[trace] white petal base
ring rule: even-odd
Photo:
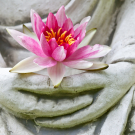
[[[88,61],[82,60],[75,60],[71,61],[67,61],[63,62],[63,64],[71,68],[80,69],[85,69],[90,68],[93,64],[93,63]]]
[[[34,63],[33,64],[33,60],[37,58],[37,56],[33,56],[29,57],[21,61],[13,67],[10,71],[10,72],[17,73],[27,73],[39,71],[45,68],[43,67],[41,67]]]
[[[65,71],[65,67],[62,63],[58,62],[55,66],[51,67],[48,68],[47,71],[48,69],[48,74],[51,80],[52,81],[55,88],[59,86],[64,76]]]
[[[86,35],[82,41],[79,45],[78,48],[80,48],[89,44],[95,34],[97,30],[96,28],[92,28],[94,29],[90,29],[87,33],[86,31]]]
[[[100,62],[93,62],[93,65],[89,68],[84,70],[94,71],[101,70],[103,70],[109,67],[107,64]]]

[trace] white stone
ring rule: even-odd
[[[135,89],[135,85],[133,85],[129,92],[125,95],[121,101],[114,107],[112,108],[108,114],[106,119],[101,130],[101,131],[100,135],[122,135],[123,131],[124,132],[128,117],[129,114],[131,110],[132,105],[133,93]]]
[[[50,79],[45,75],[38,75],[33,73],[29,74],[14,74],[8,73],[9,69],[5,68],[0,68],[0,103],[5,107],[2,107],[0,118],[0,132],[3,132],[3,135],[9,134],[9,131],[15,135],[38,135],[67,135],[65,134],[74,135],[119,135],[124,134],[124,129],[128,132],[125,127],[132,104],[133,90],[133,86],[135,82],[135,54],[134,56],[135,40],[134,35],[135,26],[134,22],[135,18],[135,3],[131,0],[125,0],[124,4],[123,4],[117,19],[117,26],[113,38],[111,46],[112,46],[112,51],[104,60],[109,64],[109,68],[103,71],[87,72],[81,73],[77,71],[70,71],[69,69],[59,88],[54,89]],[[35,1],[30,2],[25,6],[22,5],[25,3],[14,0],[18,5],[17,9],[8,2],[4,7],[2,3],[0,7],[3,13],[0,16],[1,20],[0,31],[1,36],[0,39],[0,50],[4,59],[6,62],[7,66],[13,65],[25,57],[32,55],[25,51],[9,36],[5,30],[6,26],[21,31],[23,22],[25,22],[28,27],[31,28],[30,20],[28,13],[30,8],[33,6],[42,17],[45,22],[47,13],[51,11],[55,13],[61,4],[65,4],[67,15],[73,20],[74,24],[79,23],[82,18],[88,15],[92,15],[91,21],[88,25],[87,29],[97,27],[98,31],[91,43],[96,43],[105,44],[109,39],[111,33],[115,26],[117,8],[117,4],[115,0],[107,1],[109,0],[85,0],[87,1],[76,0],[56,1],[52,7],[51,1],[43,10],[38,8],[38,4],[32,4],[35,3],[41,3],[43,7],[48,1]],[[18,119],[13,116],[34,119],[37,124],[41,126],[37,134],[34,121],[28,121],[26,124],[23,119]],[[13,11],[9,13],[3,11],[10,5]],[[131,128],[134,132],[134,115],[131,120],[132,124]],[[21,12],[21,10],[24,12],[16,15],[17,11]],[[10,52],[11,61],[7,56]],[[48,118],[37,118],[42,116]],[[3,17],[6,23],[3,23]],[[4,48],[7,52],[3,52]],[[113,106],[115,107],[111,110],[110,110]],[[120,100],[120,104],[116,104],[119,102]],[[52,127],[50,129],[46,127]],[[97,120],[94,122],[90,121]],[[134,134],[130,132],[129,134]],[[88,124],[84,123],[88,122]]]

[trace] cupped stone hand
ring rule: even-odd
[[[46,76],[41,75],[32,73],[30,74],[21,74],[11,73],[9,72],[10,68],[1,68],[0,71],[0,103],[13,113],[18,116],[26,118],[43,117],[49,117],[62,115],[74,112],[91,104],[93,99],[91,95],[89,94],[85,95],[71,96],[67,96],[64,98],[60,96],[57,99],[56,96],[52,96],[48,95],[58,92],[59,90],[53,88],[53,85],[50,84],[50,79]],[[30,91],[28,92],[23,92],[25,91]],[[33,92],[37,93],[39,94],[33,94],[35,93]]]
[[[110,64],[108,69],[102,71],[88,72],[79,74],[64,78],[63,82],[61,83],[61,87],[55,91],[59,92],[78,93],[80,92],[85,91],[90,91],[94,89],[101,89],[101,90],[96,98],[92,104],[80,110],[70,114],[62,116],[51,118],[36,118],[35,121],[37,125],[54,128],[68,128],[84,123],[91,121],[97,118],[102,115],[115,104],[120,100],[133,84],[135,81],[135,73],[134,75],[135,68],[134,64],[133,64],[126,62],[120,62],[118,63]],[[86,100],[85,98],[82,100]]]
[[[53,88],[50,79],[46,76],[35,74],[34,73],[28,74],[23,74],[9,73],[9,68],[1,68],[0,71],[1,77],[0,75],[1,80],[0,87],[0,103],[16,115],[27,118],[36,118],[35,121],[38,125],[47,127],[58,128],[68,128],[87,122],[91,121],[95,119],[100,116],[121,99],[126,92],[127,92],[134,82],[135,77],[134,72],[135,68],[134,64],[126,62],[118,62],[120,63],[110,64],[109,68],[103,71],[91,71],[78,74],[67,77],[64,78],[61,84],[58,88]],[[92,104],[92,100],[95,95],[98,95],[94,101]],[[96,94],[91,94],[96,90],[100,91]]]

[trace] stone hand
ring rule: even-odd
[[[75,112],[71,114],[66,115],[52,118],[36,118],[35,121],[38,125],[47,127],[56,128],[68,128],[84,123],[91,121],[97,118],[102,115],[115,104],[120,100],[133,84],[135,81],[135,77],[134,73],[135,69],[135,65],[127,62],[120,62],[118,63],[110,64],[108,69],[102,71],[88,72],[79,74],[64,78],[63,82],[61,83],[61,87],[51,92],[55,93],[60,92],[74,93],[78,93],[84,91],[89,91],[89,92],[94,89],[101,89],[101,91],[99,91],[98,95],[92,104],[87,107]]]
[[[58,100],[55,96],[53,97],[49,94],[54,94],[58,92],[61,92],[61,90],[52,88],[54,87],[50,83],[50,79],[46,76],[41,75],[32,73],[30,74],[21,74],[11,73],[9,72],[10,68],[0,68],[0,103],[4,106],[11,112],[15,115],[26,118],[45,117],[49,117],[62,115],[74,112],[91,104],[93,99],[91,95],[90,94],[77,96],[68,96],[64,98],[60,96],[59,96]],[[66,91],[67,90],[63,91],[66,92]],[[39,94],[34,94],[37,93]]]
[[[61,84],[58,88],[53,88],[50,79],[46,76],[35,74],[34,73],[28,74],[23,74],[9,73],[9,68],[1,68],[0,71],[1,76],[0,91],[1,92],[0,97],[0,103],[7,108],[16,115],[21,117],[30,118],[35,118],[35,122],[39,125],[47,127],[60,128],[67,128],[72,127],[76,125],[90,121],[100,116],[104,113],[111,107],[120,100],[125,93],[127,92],[134,82],[135,78],[133,72],[135,69],[135,65],[127,62],[121,62],[109,65],[109,68],[103,71],[87,72],[67,77],[64,78]],[[91,92],[97,90],[101,89],[98,94],[97,98],[94,101],[92,105],[90,105],[92,102],[92,96],[95,97]],[[49,118],[43,118],[47,116]],[[38,117],[44,117],[42,118],[37,118]]]

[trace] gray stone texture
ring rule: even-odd
[[[0,17],[0,85],[0,135],[135,135],[135,96],[134,92],[135,88],[135,11],[135,0],[130,0],[121,1],[119,0],[66,0],[65,1],[59,0],[56,1],[52,0],[39,0],[27,1],[7,0],[6,2],[2,0],[0,7],[1,12]],[[87,30],[96,27],[98,31],[90,43],[92,45],[96,43],[103,44],[107,44],[112,47],[112,51],[102,59],[98,61],[103,61],[109,64],[109,68],[102,71],[92,71],[86,72],[67,68],[66,74],[61,84],[58,88],[54,88],[49,78],[46,74],[46,70],[37,73],[23,74],[9,73],[9,69],[22,59],[32,55],[32,54],[25,50],[12,39],[6,31],[5,28],[11,28],[22,31],[22,25],[23,23],[31,29],[31,26],[29,12],[31,8],[35,9],[40,15],[45,23],[48,12],[52,12],[55,13],[61,5],[65,5],[67,15],[72,19],[74,24],[78,23],[83,18],[91,14],[92,18],[88,25]]]

